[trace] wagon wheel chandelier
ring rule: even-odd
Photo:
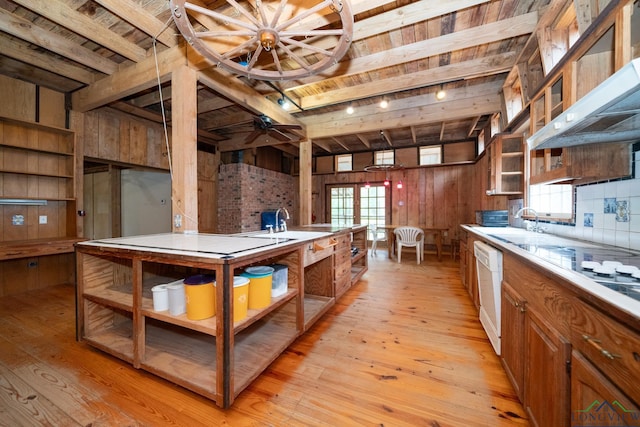
[[[290,5],[288,0],[225,0],[223,6],[214,10],[181,0],[171,0],[170,5],[173,18],[182,35],[193,48],[214,64],[234,73],[260,80],[281,81],[307,77],[318,73],[336,64],[343,57],[350,45],[353,33],[353,16],[348,0],[293,0]]]

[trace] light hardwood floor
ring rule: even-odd
[[[75,340],[74,290],[72,286],[58,286],[35,292],[0,298],[0,426],[39,425],[64,426],[263,426],[528,426],[525,414],[477,318],[477,313],[460,282],[457,264],[447,257],[440,263],[432,254],[418,267],[408,251],[401,264],[388,260],[383,249],[370,259],[369,272],[309,332],[300,338],[237,398],[232,408],[223,411],[206,399],[144,372]]]

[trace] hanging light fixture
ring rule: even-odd
[[[348,50],[353,38],[354,17],[348,0],[317,0],[305,2],[309,7],[300,9],[291,7],[286,1],[267,1],[241,2],[234,0],[215,2],[216,8],[210,9],[201,2],[190,2],[186,0],[170,0],[170,8],[173,19],[187,43],[212,63],[231,72],[254,79],[273,81],[292,80],[315,75],[337,64]],[[330,29],[322,28],[318,16],[324,16],[335,24]],[[251,59],[242,64],[238,60],[246,52],[251,52]],[[315,46],[319,39],[326,44],[321,49]],[[228,8],[233,8],[234,16],[223,13]],[[206,16],[206,20],[201,19],[201,15]],[[296,14],[291,16],[293,10]]]
[[[403,184],[401,180],[399,180],[397,184],[397,189],[401,189],[403,188]]]
[[[387,100],[383,98],[380,103],[381,104],[379,104],[381,108],[386,109],[388,106],[388,102]]]
[[[387,178],[385,178],[384,182],[384,186],[389,187],[390,185],[390,180]]]
[[[367,181],[364,186],[366,188],[370,188],[371,186],[369,182],[370,181]]]
[[[443,100],[446,96],[446,92],[444,89],[442,84],[441,84],[438,91],[436,92],[435,96],[438,101],[439,101]]]
[[[353,114],[354,110],[353,106],[351,105],[349,105],[346,110],[346,113],[350,115]]]

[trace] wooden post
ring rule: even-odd
[[[172,228],[173,232],[198,232],[197,156],[197,72],[184,65],[175,69],[172,74],[171,84],[172,96],[172,147],[171,151],[172,167],[172,215],[173,221]]]
[[[299,206],[299,225],[307,225],[312,223],[312,154],[312,143],[310,140],[300,141],[299,158],[299,193],[300,197]]]

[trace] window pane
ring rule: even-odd
[[[352,169],[352,155],[350,154],[345,154],[341,155],[337,155],[337,171],[351,171]]]
[[[426,147],[420,147],[419,156],[420,156],[419,163],[420,165],[441,164],[441,152],[442,146],[428,146]]]
[[[572,218],[573,212],[573,189],[572,185],[560,184],[549,185],[541,184],[539,185],[530,185],[529,190],[529,206],[537,212],[540,218],[547,216],[554,218]]]
[[[379,151],[375,152],[375,164],[393,164],[394,162],[394,151],[392,150],[382,150],[384,151]]]
[[[362,187],[360,193],[361,206],[360,215],[360,223],[370,225],[370,224],[381,225],[385,225],[385,190],[384,186],[381,185],[377,186],[372,186],[369,188]]]

